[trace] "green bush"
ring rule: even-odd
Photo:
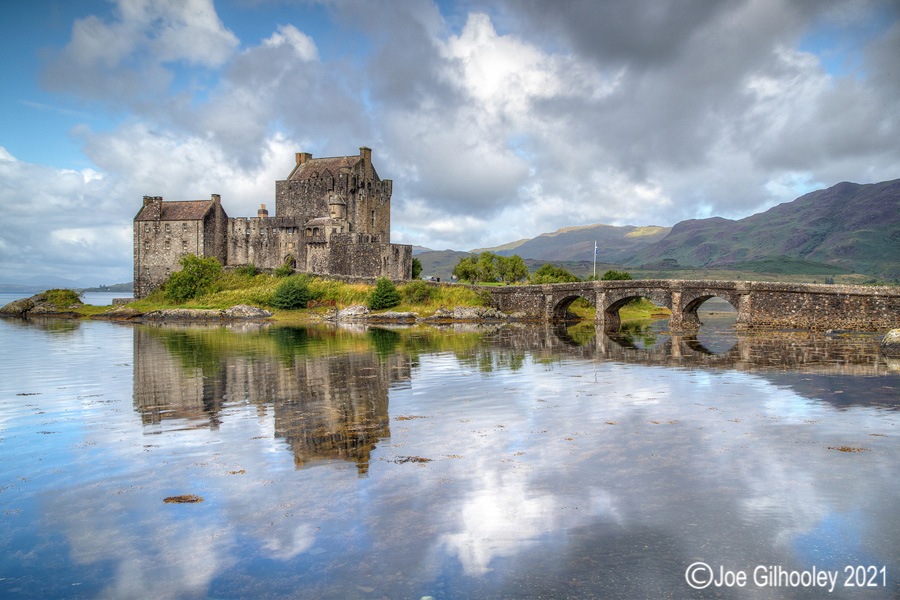
[[[423,269],[421,261],[417,258],[412,258],[412,279],[418,279]]]
[[[608,270],[601,276],[600,280],[604,281],[615,280],[632,280],[633,278],[628,272],[622,271],[612,270]]]
[[[388,308],[401,304],[401,296],[396,287],[389,279],[382,277],[377,280],[376,286],[369,296],[367,302],[370,310],[378,310]]]
[[[180,259],[181,270],[171,274],[165,285],[166,296],[176,302],[182,302],[216,290],[217,284],[222,271],[222,267],[215,257],[200,258],[190,253]]]
[[[48,303],[52,304],[58,308],[63,308],[77,304],[82,304],[78,293],[69,289],[52,289],[44,292],[43,294],[45,299]]]
[[[428,304],[433,295],[433,288],[420,279],[406,284],[401,289],[403,300],[408,304],[421,305]]]
[[[240,275],[248,277],[253,277],[257,275],[259,271],[255,264],[251,263],[251,264],[239,266],[235,271],[235,272]]]
[[[566,270],[549,263],[545,263],[530,276],[530,283],[535,284],[575,282],[580,281],[580,278]]]
[[[306,307],[311,298],[307,277],[303,275],[298,275],[287,278],[279,284],[272,296],[271,305],[278,308],[287,309],[297,309]]]
[[[292,275],[294,270],[293,265],[289,263],[285,263],[279,267],[275,268],[273,272],[274,276],[279,278],[288,277]]]

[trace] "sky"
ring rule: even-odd
[[[684,219],[712,217],[740,218],[840,182],[870,183],[900,178],[900,8],[897,0],[500,0],[496,1],[366,0],[37,0],[0,2],[0,222],[0,284],[62,277],[87,285],[132,281],[132,220],[146,194],[173,200],[197,200],[219,193],[229,217],[253,216],[261,202],[273,209],[275,182],[291,173],[297,151],[318,157],[358,155],[360,146],[370,146],[380,178],[393,180],[391,241],[442,250],[490,247],[566,227],[591,224],[670,226]]]

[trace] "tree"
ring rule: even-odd
[[[311,298],[307,277],[303,275],[291,276],[283,280],[276,289],[272,297],[271,303],[274,307],[291,310],[293,309],[306,308]]]
[[[633,280],[633,277],[629,273],[624,271],[609,270],[604,273],[600,279],[603,281],[616,280]]]
[[[414,257],[412,260],[412,279],[418,279],[422,271],[422,264],[419,259]]]
[[[452,272],[459,280],[468,280],[474,283],[477,280],[478,270],[477,264],[474,257],[470,257],[460,258],[459,262],[454,268]]]
[[[477,264],[478,274],[477,276],[480,282],[496,282],[498,274],[497,266],[495,260],[499,256],[487,251],[480,254]]]
[[[401,304],[401,296],[395,285],[388,279],[384,277],[380,277],[377,281],[376,286],[369,296],[367,301],[368,305],[371,310],[378,310],[395,306]]]
[[[182,302],[213,291],[222,271],[222,266],[215,257],[200,258],[193,254],[188,254],[179,260],[182,269],[171,274],[165,285],[165,293],[172,300],[176,302]]]
[[[548,263],[546,263],[533,273],[530,278],[530,283],[535,284],[553,283],[576,282],[581,279],[564,269]]]
[[[515,282],[524,279],[528,277],[528,270],[521,256],[517,255],[506,257],[498,256],[498,272],[501,280],[507,282]]]

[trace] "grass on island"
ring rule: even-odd
[[[358,304],[366,305],[374,286],[360,283],[349,283],[310,276],[307,280],[311,298],[309,308],[298,310],[285,310],[271,306],[276,287],[285,279],[268,274],[247,275],[234,272],[221,274],[213,291],[187,301],[177,303],[167,298],[164,289],[158,289],[146,298],[132,302],[129,306],[141,312],[163,309],[181,308],[202,309],[225,309],[238,304],[247,304],[264,308],[274,313],[274,320],[289,323],[302,323],[332,310]],[[486,306],[490,304],[489,291],[473,289],[469,286],[445,285],[435,286],[413,281],[397,287],[403,301],[389,310],[400,312],[415,312],[424,317],[431,316],[439,309],[452,309],[458,306]],[[628,304],[620,310],[620,317],[624,319],[647,318],[654,314],[667,313],[667,309],[655,306],[649,300],[641,299]],[[568,310],[582,319],[594,319],[594,308],[587,300],[579,299]],[[106,312],[110,307],[85,305],[75,311],[85,316]]]
[[[360,283],[348,283],[316,277],[307,277],[311,299],[310,308],[298,310],[284,310],[272,306],[272,298],[277,287],[284,279],[267,274],[247,275],[231,272],[222,275],[217,282],[216,290],[185,302],[177,303],[167,298],[163,289],[158,289],[146,298],[130,303],[130,307],[142,312],[163,309],[180,308],[203,309],[225,309],[238,304],[245,304],[261,307],[273,312],[277,321],[301,322],[313,315],[326,313],[331,310],[359,304],[366,305],[374,286]],[[429,296],[415,301],[407,300],[404,291],[409,285],[418,285],[417,281],[397,287],[404,301],[389,310],[417,312],[421,316],[431,316],[440,308],[452,309],[457,306],[484,306],[489,299],[486,294],[463,286],[427,286]],[[106,311],[109,307],[93,307],[87,306],[77,312],[87,315]]]

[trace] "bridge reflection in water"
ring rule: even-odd
[[[722,369],[758,373],[805,396],[819,398],[838,405],[883,405],[884,391],[873,394],[866,390],[865,378],[889,374],[900,369],[880,355],[877,336],[830,337],[812,332],[745,333],[723,328],[705,328],[694,334],[677,334],[660,329],[660,322],[628,324],[615,335],[596,330],[590,322],[573,328],[555,324],[485,327],[472,324],[457,324],[424,332],[400,332],[377,328],[308,329],[286,327],[251,329],[194,326],[134,327],[134,404],[149,434],[188,428],[218,429],[231,411],[254,409],[261,420],[272,413],[275,436],[292,452],[296,468],[325,461],[344,461],[355,465],[360,477],[367,475],[371,453],[381,440],[390,437],[389,390],[410,387],[419,358],[430,353],[452,351],[460,362],[482,370],[503,361],[510,369],[530,354],[533,360],[552,361],[570,358],[692,369]],[[855,376],[857,389],[843,396],[827,391],[834,386],[816,383],[816,377]]]

